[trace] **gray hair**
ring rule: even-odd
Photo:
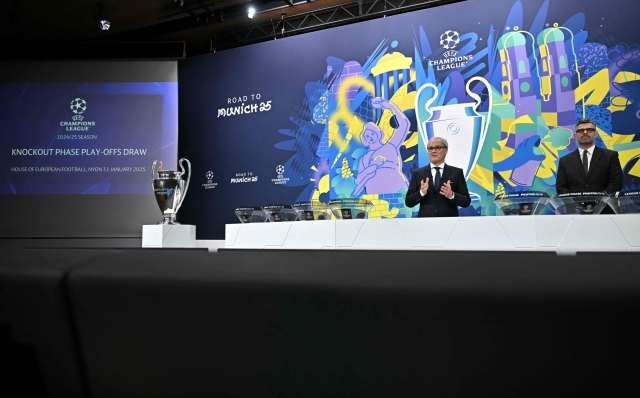
[[[434,140],[441,140],[441,141],[445,148],[448,148],[448,143],[446,139],[442,137],[437,136],[432,138],[427,142],[427,147],[429,146],[429,142],[430,143]]]
[[[597,127],[597,124],[592,119],[586,118],[582,118],[576,122],[576,127],[579,125],[584,124],[588,124],[590,123],[594,125],[594,127]]]

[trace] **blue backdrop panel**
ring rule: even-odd
[[[404,197],[412,169],[428,164],[425,143],[433,136],[446,136],[451,145],[446,162],[463,169],[474,201],[461,215],[496,215],[493,197],[502,192],[543,191],[554,195],[558,159],[577,148],[572,132],[576,120],[587,116],[598,122],[597,145],[618,151],[625,176],[625,189],[639,188],[640,128],[640,35],[633,0],[612,0],[610,8],[595,0],[473,0],[273,41],[185,60],[179,63],[180,140],[178,153],[194,164],[190,190],[180,214],[181,221],[198,225],[198,239],[223,239],[224,224],[237,222],[233,210],[237,207],[356,197],[373,201],[372,218],[414,217],[418,209],[404,207]],[[375,96],[388,101],[393,105],[377,109]],[[408,127],[399,121],[401,111],[410,122]]]

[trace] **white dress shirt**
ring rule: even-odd
[[[437,172],[436,167],[440,167],[440,171],[441,179],[443,174],[445,163],[443,162],[444,163],[438,165],[430,164],[431,171],[432,177],[431,181],[435,184],[435,180],[436,172]],[[447,199],[452,199],[456,196],[454,192],[452,192],[452,196]],[[419,193],[420,191],[421,196],[425,195],[420,189]],[[444,183],[444,180],[440,182]]]
[[[588,166],[588,170],[590,170],[590,165],[592,158],[593,153],[595,148],[595,145],[592,145],[590,148],[586,149],[579,148],[580,160],[582,163],[582,159],[584,151],[587,151]]]

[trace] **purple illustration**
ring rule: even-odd
[[[372,194],[395,192],[408,187],[408,181],[402,172],[401,155],[399,149],[406,137],[410,126],[410,122],[398,106],[381,97],[376,97],[371,100],[372,106],[377,109],[389,109],[394,113],[398,126],[388,141],[384,144],[382,140],[384,135],[379,126],[370,122],[365,124],[360,137],[362,144],[368,147],[368,152],[359,159],[356,180],[356,187],[351,195],[355,197],[363,193]]]

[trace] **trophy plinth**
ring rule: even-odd
[[[152,185],[157,203],[163,215],[163,220],[158,223],[164,225],[180,225],[176,220],[176,215],[183,201],[188,189],[191,172],[191,165],[189,161],[183,158],[178,161],[181,171],[164,171],[162,161],[157,160],[152,163]],[[188,177],[186,181],[181,178],[186,173],[182,163],[186,162],[188,166]],[[156,164],[161,165],[156,172]]]
[[[628,191],[626,192],[618,192],[612,195],[609,199],[608,204],[613,210],[617,214],[640,214],[640,191]]]
[[[303,221],[328,220],[332,218],[332,212],[328,205],[319,201],[312,201],[308,202],[299,202],[293,205],[293,208],[298,214],[299,219]]]
[[[329,207],[331,208],[334,218],[339,219],[366,219],[373,205],[370,200],[358,199],[337,199],[329,202]]]
[[[494,202],[501,213],[506,216],[519,215],[540,215],[546,207],[549,200],[549,195],[544,192],[519,192],[517,193],[513,193],[498,195],[494,198]]]
[[[556,195],[551,198],[549,202],[555,211],[556,214],[565,215],[571,215],[584,214],[582,215],[599,214],[604,209],[609,199],[607,195],[603,192],[598,192],[586,191],[584,192],[573,192]]]

